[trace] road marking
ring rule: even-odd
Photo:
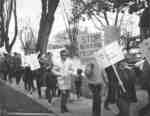
[[[8,116],[14,115],[12,116],[30,116],[28,115],[33,116],[49,116],[53,113],[29,113],[15,112],[10,112],[9,111]]]

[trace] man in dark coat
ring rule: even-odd
[[[135,80],[135,75],[133,70],[129,67],[128,68],[128,64],[124,61],[120,63],[119,64],[118,71],[120,78],[123,83],[123,85],[126,91],[124,92],[121,88],[121,86],[118,90],[118,96],[117,105],[119,109],[120,112],[119,112],[118,116],[130,116],[130,105],[132,102],[136,102],[137,100],[136,95],[135,84],[134,86]]]
[[[26,68],[25,66],[24,79],[24,85],[26,90],[30,92],[31,92],[32,88],[33,79],[32,74],[30,67],[31,66],[27,66]]]
[[[108,92],[106,100],[104,105],[105,109],[109,110],[109,106],[108,108],[109,104],[117,103],[116,102],[118,98],[117,97],[118,89],[117,91],[118,85],[118,81],[115,73],[112,66],[110,66],[105,69],[105,70],[107,74],[108,82],[108,86],[107,84],[108,88]]]
[[[57,77],[51,70],[47,70],[45,74],[46,78],[45,76],[46,82],[45,80],[46,84],[46,96],[48,100],[49,104],[50,102],[51,104],[52,98],[55,94],[56,87],[57,83]]]
[[[83,77],[82,74],[82,69],[77,69],[77,74],[75,79],[75,83],[76,93],[78,99],[81,97],[82,91],[81,92],[82,82]]]
[[[8,63],[6,59],[6,56],[2,56],[4,57],[1,57],[0,66],[0,72],[3,74],[4,78],[3,78],[6,82],[7,79],[9,67]]]
[[[45,73],[45,68],[41,67],[35,71],[36,82],[37,84],[37,89],[39,98],[41,98],[42,97],[41,92],[41,88],[43,85],[43,76]]]

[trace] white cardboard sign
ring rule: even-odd
[[[37,54],[32,54],[24,56],[23,61],[23,66],[26,66],[24,67],[29,66],[30,66],[32,71],[33,70],[40,68],[40,66],[37,56]]]
[[[121,48],[117,41],[116,41],[114,42],[113,42],[110,44],[104,47],[97,52],[95,53],[95,57],[102,62],[103,62],[103,65],[105,68],[122,60],[125,58]]]

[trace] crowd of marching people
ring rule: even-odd
[[[15,53],[12,55],[5,53],[1,55],[0,60],[0,67],[1,79],[8,82],[12,83],[15,77],[16,83],[18,86],[22,80],[24,84],[24,86],[23,84],[25,90],[30,94],[32,94],[32,92],[37,91],[39,99],[45,97],[48,101],[50,103],[52,102],[52,98],[55,97],[61,97],[61,112],[67,112],[68,110],[67,105],[66,107],[67,99],[69,96],[69,92],[72,87],[72,82],[75,86],[75,93],[77,94],[77,98],[80,98],[81,94],[82,78],[83,78],[82,73],[82,69],[77,69],[77,70],[74,75],[73,73],[74,73],[71,62],[68,58],[68,54],[65,49],[60,52],[60,60],[61,58],[59,65],[56,66],[53,62],[52,58],[52,54],[53,53],[49,52],[43,55],[38,54],[37,58],[39,62],[40,67],[34,70],[32,70],[30,65],[27,64],[23,66],[22,63],[22,59],[20,55],[21,54]],[[42,95],[42,87],[46,87],[45,94],[45,96]],[[73,83],[71,77],[75,77],[74,81]]]
[[[74,82],[77,98],[80,98],[82,95],[82,82],[83,78],[86,78],[89,88],[91,91],[93,100],[92,111],[92,116],[101,116],[101,104],[102,100],[101,99],[103,95],[107,92],[107,96],[104,105],[105,110],[110,110],[109,105],[115,103],[119,110],[118,116],[130,116],[130,106],[132,102],[137,102],[136,90],[135,85],[138,83],[142,89],[146,90],[150,98],[150,86],[149,82],[150,82],[149,76],[150,70],[150,66],[146,60],[145,60],[141,69],[135,65],[131,66],[124,60],[114,65],[120,78],[118,79],[115,71],[113,65],[106,68],[103,67],[102,62],[99,62],[94,58],[86,64],[85,69],[78,68],[75,73],[72,67],[73,63],[69,60],[68,55],[69,55],[67,50],[60,51],[60,57],[61,59],[58,67],[53,62],[52,57],[52,53],[49,52],[44,55],[40,55],[37,57],[40,65],[40,68],[32,71],[30,66],[22,67],[21,64],[21,57],[16,53],[12,56],[8,54],[4,54],[1,58],[0,65],[0,71],[3,75],[3,80],[7,81],[12,82],[12,78],[16,77],[16,83],[19,84],[22,78],[24,84],[24,88],[32,94],[33,91],[37,90],[39,98],[43,98],[42,97],[41,87],[46,86],[45,94],[47,99],[50,104],[53,97],[56,96],[61,98],[60,108],[62,113],[69,112],[69,110],[67,106],[67,102],[69,97],[72,86],[72,80],[71,76],[75,78],[73,82]],[[144,116],[148,112],[150,108],[149,102],[146,106],[139,111],[140,116]],[[34,86],[34,79],[36,82],[37,87]]]

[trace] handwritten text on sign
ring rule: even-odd
[[[117,41],[114,42],[106,46],[97,52],[96,51],[95,55],[97,59],[102,61],[105,68],[120,61],[124,59],[124,55],[120,46]]]

